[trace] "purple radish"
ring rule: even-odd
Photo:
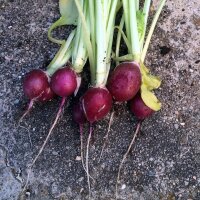
[[[110,77],[109,78],[107,87],[111,94],[114,100],[117,101],[121,102],[130,100],[131,99],[136,95],[140,88],[141,84],[141,75],[140,71],[139,66],[136,62],[124,62],[120,64],[119,64],[112,73]]]
[[[56,71],[53,75],[51,79],[50,85],[52,90],[59,96],[64,98],[69,96],[73,94],[75,91],[77,87],[77,75],[75,71],[71,68],[69,67],[65,67]]]
[[[141,97],[140,94],[137,94],[130,102],[130,109],[133,114],[140,120],[143,120],[148,117],[152,115],[155,112],[152,109],[147,106],[146,106]]]
[[[23,89],[24,93],[30,100],[28,107],[28,108],[21,118],[20,118],[19,122],[28,114],[33,105],[35,101],[39,101],[42,102],[50,100],[54,97],[55,94],[54,93],[51,89],[49,83],[49,78],[47,74],[43,71],[39,69],[34,69],[36,70],[33,70],[26,75],[23,84]]]
[[[105,88],[89,88],[87,92],[83,95],[82,100],[82,104],[85,115],[88,121],[92,124],[92,123],[101,119],[107,115],[111,109],[112,105],[112,99],[111,95],[107,89]]]
[[[30,100],[35,99],[36,99],[41,96],[44,92],[49,86],[49,83],[47,74],[43,71],[39,69],[35,69],[28,73],[25,78],[23,84],[23,89],[25,94]]]

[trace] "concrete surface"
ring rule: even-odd
[[[80,146],[78,128],[71,120],[71,99],[67,104],[64,114],[43,153],[34,167],[27,190],[20,195],[27,176],[27,166],[36,154],[44,139],[57,110],[60,98],[43,105],[37,104],[30,114],[18,128],[16,125],[26,106],[27,102],[23,95],[21,85],[24,74],[34,68],[40,68],[44,69],[59,48],[47,40],[47,30],[51,23],[58,18],[58,6],[55,0],[32,1],[28,0],[24,1],[16,0],[0,0],[0,144],[0,200],[29,199],[33,200],[74,199],[88,199],[88,193],[86,176],[79,161],[76,156],[80,156]],[[138,137],[134,147],[123,168],[119,188],[120,199],[133,200],[200,200],[200,105],[199,101],[200,95],[199,87],[200,47],[200,0],[168,0],[157,27],[151,44],[146,62],[153,72],[163,78],[162,87],[156,92],[163,104],[162,110],[144,122],[142,126],[142,134]],[[124,154],[131,139],[137,121],[130,113],[125,105],[116,105],[114,121],[112,126],[108,144],[102,159],[98,162],[99,157],[109,119],[109,116],[94,126],[95,137],[90,152],[90,171],[95,180],[92,184],[92,199],[110,200],[114,198],[114,193],[117,173],[119,162]],[[57,31],[57,34],[64,35],[70,31],[64,28]],[[84,130],[86,136],[88,132],[87,125]]]

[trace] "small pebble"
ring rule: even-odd
[[[84,179],[84,177],[81,177],[77,180],[80,182],[82,182]]]
[[[186,186],[190,183],[187,181],[183,182],[185,183],[185,187]]]
[[[174,124],[175,129],[178,129],[179,127],[179,125],[178,124]]]
[[[148,160],[152,162],[153,160],[153,158],[151,158]]]
[[[58,152],[54,151],[51,153],[56,156],[57,154],[58,156]]]
[[[30,197],[31,193],[28,191],[26,191],[26,196],[29,197]]]
[[[76,156],[76,159],[74,160],[81,161],[81,156]]]
[[[124,183],[121,188],[123,191],[126,187],[126,185]]]
[[[19,104],[19,99],[16,99],[14,102],[15,105]]]
[[[80,192],[81,194],[84,190],[84,188],[81,188]]]

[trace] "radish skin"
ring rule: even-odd
[[[112,98],[109,92],[106,88],[89,88],[86,93],[82,96],[82,104],[85,115],[87,119],[90,123],[100,120],[108,114],[111,109],[112,105]]]
[[[140,71],[139,66],[136,62],[124,62],[120,64],[119,64],[112,73],[108,81],[108,85],[107,86],[112,96],[115,101],[122,102],[127,101],[131,99],[136,95],[140,88],[141,84],[141,75]]]

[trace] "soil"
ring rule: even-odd
[[[50,25],[59,17],[58,2],[53,0],[34,1],[28,0],[24,1],[18,0],[0,0],[0,108],[0,200],[45,200],[62,199],[71,200],[88,199],[87,178],[79,159],[80,151],[79,128],[71,119],[71,113],[72,99],[69,99],[62,117],[59,121],[50,140],[33,168],[27,190],[21,193],[27,177],[27,167],[40,148],[53,121],[60,102],[59,98],[45,104],[37,104],[28,116],[18,126],[18,120],[26,108],[28,101],[23,95],[22,86],[22,80],[25,74],[35,68],[45,69],[57,51],[59,47],[47,40],[47,31]],[[142,129],[130,153],[122,170],[119,188],[119,199],[134,200],[200,200],[200,194],[200,94],[200,78],[199,74],[200,62],[200,7],[199,0],[178,0],[174,1],[168,0],[156,28],[146,59],[146,65],[150,68],[152,73],[161,77],[162,81],[162,86],[156,93],[162,103],[162,110],[156,113],[142,124]],[[109,140],[100,162],[99,157],[108,125],[110,115],[95,124],[93,141],[90,150],[90,174],[95,180],[92,184],[92,199],[110,200],[114,199],[116,179],[119,164],[132,138],[137,121],[125,105],[115,104],[114,109],[114,118],[109,136]],[[58,37],[67,37],[72,27],[60,28],[54,33]],[[89,132],[87,124],[84,128],[85,141]],[[87,87],[88,81],[83,88]]]

